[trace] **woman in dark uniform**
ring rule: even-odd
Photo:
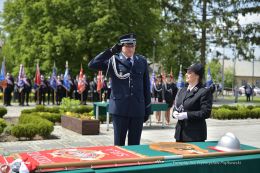
[[[168,108],[165,115],[166,120],[166,124],[169,125],[170,123],[170,111],[173,105],[173,103],[175,99],[175,97],[177,93],[178,89],[173,81],[173,77],[171,75],[167,75],[166,79],[166,83],[164,85],[164,95],[165,101],[168,105]]]
[[[188,83],[188,87],[181,88],[177,94],[175,101],[173,116],[174,118],[178,119],[175,131],[175,138],[177,142],[188,142],[205,141],[207,138],[207,130],[206,123],[205,119],[209,118],[211,113],[212,105],[212,95],[210,89],[203,88],[202,80],[204,73],[204,67],[199,63],[191,65],[187,70],[186,77],[186,82]]]
[[[153,91],[154,97],[157,102],[163,102],[164,98],[163,100],[163,91],[164,93],[163,88],[164,90],[163,86],[163,82],[162,77],[161,75],[158,75],[156,79],[156,82],[153,87]],[[161,120],[161,112],[159,111],[156,112],[156,118],[158,124]]]

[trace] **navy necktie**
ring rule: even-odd
[[[132,65],[131,58],[127,58],[128,64],[129,62],[130,67],[132,67]]]

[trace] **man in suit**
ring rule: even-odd
[[[7,73],[6,78],[7,82],[7,86],[4,91],[4,105],[7,106],[11,106],[11,103],[12,93],[14,89],[14,79],[10,73]]]
[[[111,49],[108,49],[98,55],[92,60],[90,62],[88,66],[93,69],[106,71],[111,76],[111,93],[109,103],[109,112],[112,116],[113,120],[114,134],[114,144],[122,146],[125,145],[126,134],[128,133],[128,145],[139,145],[143,126],[143,122],[147,121],[149,116],[151,113],[151,104],[150,85],[147,60],[143,56],[135,54],[136,42],[135,34],[127,34],[119,37],[119,43],[115,44]]]
[[[39,104],[41,104],[45,105],[46,96],[45,95],[47,91],[47,86],[46,81],[43,75],[41,75],[40,79],[41,77],[41,82],[39,90]]]
[[[22,102],[21,100],[22,105],[24,105],[24,101],[25,101],[27,106],[29,106],[29,99],[32,87],[31,81],[30,79],[26,77],[26,74],[24,77],[24,90],[23,92],[24,96],[22,98]]]
[[[173,114],[174,118],[178,119],[175,132],[175,138],[177,142],[190,142],[205,141],[207,137],[207,130],[206,123],[205,119],[209,118],[211,114],[212,104],[213,99],[212,94],[210,90],[203,87],[202,81],[204,73],[204,67],[199,63],[191,65],[187,70],[186,77],[186,82],[188,83],[188,87],[181,88],[177,94],[175,101],[174,111]]]
[[[93,81],[90,82],[90,88],[92,96],[91,94],[92,103],[93,102],[101,101],[99,99],[99,95],[97,91],[97,79],[98,78],[94,77]]]

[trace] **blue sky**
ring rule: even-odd
[[[4,2],[6,0],[0,0],[0,11],[2,11]]]
[[[257,22],[255,23],[260,23],[260,17],[259,13],[258,15],[256,14],[252,14],[254,15],[248,15],[244,16],[240,15],[239,18],[240,22],[242,25],[245,24],[252,23]],[[259,46],[255,46],[255,52],[254,50],[255,58],[258,60],[260,60],[260,48]],[[229,48],[226,48],[225,51],[225,55],[226,53],[229,57],[233,55],[233,51]],[[221,48],[215,47],[211,47],[211,50],[213,50],[213,54],[214,56],[214,52],[219,51],[219,52],[223,52],[223,49]],[[0,10],[2,13],[4,2],[5,0],[0,0]],[[209,60],[212,56],[212,54],[209,54],[208,56]]]

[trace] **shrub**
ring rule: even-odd
[[[64,98],[63,97],[62,102],[60,107],[63,112],[71,111],[72,110],[79,107],[80,103],[80,101],[78,100],[76,100],[68,98]]]
[[[43,105],[37,105],[35,108],[37,112],[44,112],[45,110],[45,106]]]
[[[247,108],[248,109],[252,110],[254,107],[253,105],[248,105]]]
[[[211,114],[213,118],[220,119],[238,119],[255,118],[260,118],[260,108],[256,107],[253,107],[237,106],[236,109],[233,107],[227,106],[223,106],[226,108],[222,108],[220,107],[216,109],[212,109],[212,114]],[[229,109],[230,108],[232,109]]]
[[[54,123],[57,122],[61,122],[61,114],[59,113],[41,112],[34,112],[30,113],[23,113],[20,115],[32,115],[38,117],[42,117],[40,118],[46,119]]]
[[[7,109],[3,107],[0,107],[0,118],[1,118],[7,113]]]
[[[220,109],[223,108],[231,110],[237,110],[237,106],[231,106],[227,105],[223,105],[219,107]]]
[[[251,118],[260,118],[260,108],[255,108],[251,110]]]
[[[32,109],[25,109],[21,111],[21,114],[29,114],[37,111],[36,110],[35,108],[34,108]]]
[[[93,111],[93,106],[80,106],[76,108],[74,108],[71,110],[70,111],[70,112],[81,113],[88,113],[92,111]]]
[[[37,112],[45,112],[56,113],[60,113],[60,108],[58,107],[53,107],[51,108],[40,105],[37,105],[36,108],[30,109],[25,109],[20,112],[23,114],[25,113],[26,114]]]
[[[13,128],[11,130],[11,134],[16,137],[18,138],[23,137],[30,138],[28,139],[33,139],[34,136],[38,133],[38,129],[37,124],[32,123],[28,123],[26,124],[20,124],[13,126]]]
[[[52,108],[48,107],[45,107],[44,113],[45,112],[56,113],[60,113],[60,108],[58,107],[50,107]]]
[[[6,128],[4,130],[4,134],[9,135],[11,135],[11,131],[14,125],[12,124],[8,124]]]
[[[0,135],[2,133],[4,129],[7,125],[5,121],[3,120],[5,119],[0,118]]]
[[[218,110],[214,111],[214,115],[211,117],[218,119],[225,119],[229,117],[231,113],[231,110],[224,108],[219,108]]]
[[[45,138],[49,136],[54,129],[53,123],[49,122],[51,121],[46,122],[42,121],[43,122],[39,122],[38,126],[37,124],[38,130],[37,134],[38,134],[43,137],[45,137]]]
[[[24,114],[19,117],[19,123],[22,124],[29,124],[31,123],[36,125],[37,130],[37,134],[39,134],[41,136],[45,137],[49,136],[54,129],[53,124],[53,123],[46,119],[44,119],[40,117],[34,115],[28,114],[29,115]]]
[[[0,118],[0,135],[4,130],[4,129],[7,125],[5,121],[3,120],[5,119]]]
[[[42,112],[37,112],[39,113],[33,113],[32,115],[36,116],[40,116],[41,118],[46,119],[54,123],[57,122],[61,122],[61,114],[59,113]]]

